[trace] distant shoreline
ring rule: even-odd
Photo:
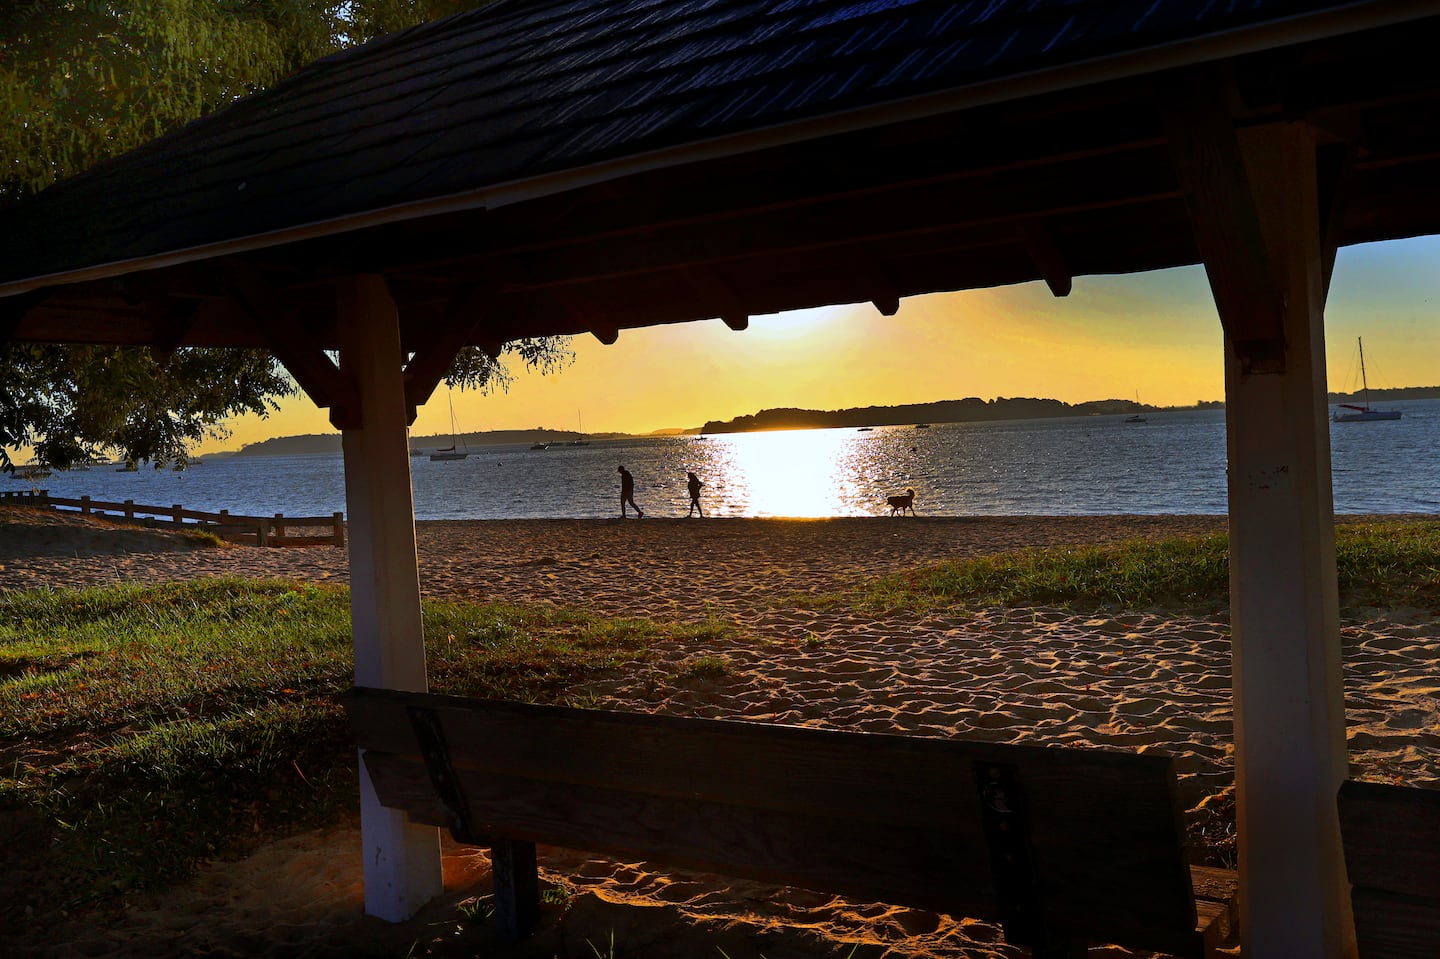
[[[456,437],[433,435],[410,438],[411,450],[426,450],[449,446],[453,442],[471,446],[530,444],[562,445],[579,441],[594,442],[614,440],[803,429],[848,428],[1037,419],[1224,409],[1224,401],[1202,401],[1186,406],[1156,406],[1125,399],[1109,399],[1070,404],[1056,399],[1021,397],[998,397],[988,400],[973,397],[927,403],[820,410],[800,408],[767,409],[726,420],[712,420],[699,427],[669,428],[638,434],[620,432],[592,433],[541,428],[467,433]],[[278,437],[246,445],[241,450],[207,454],[214,456],[265,456],[340,453],[341,441],[338,433]],[[1440,386],[1370,389],[1370,402],[1440,399]],[[1328,404],[1360,401],[1360,394],[1333,392],[1326,395]]]

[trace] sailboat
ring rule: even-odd
[[[431,461],[452,461],[465,459],[468,455],[468,451],[457,451],[457,426],[453,403],[453,394],[450,395],[451,445],[445,448],[439,448],[432,452],[429,457]]]
[[[1365,372],[1363,345],[1363,340],[1357,336],[1357,344],[1359,351],[1359,360],[1362,384],[1361,404],[1338,404],[1339,408],[1333,412],[1333,421],[1337,423],[1362,422],[1400,420],[1402,415],[1400,410],[1379,410],[1371,408],[1368,398],[1368,384]]]
[[[1128,423],[1147,423],[1147,418],[1138,411],[1137,412],[1125,418],[1123,422]],[[1141,407],[1137,389],[1136,394],[1136,403],[1137,409]]]
[[[580,437],[567,443],[568,446],[588,446],[589,442],[583,439],[584,434],[583,427],[583,418],[579,410],[577,413],[577,424],[579,428]]]

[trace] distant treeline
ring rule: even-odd
[[[1380,389],[1374,387],[1367,392],[1371,401],[1379,401],[1392,402],[1398,400],[1435,399],[1440,397],[1440,386],[1414,387]],[[1329,402],[1354,402],[1361,399],[1360,392],[1348,393],[1330,392],[1328,396]]]
[[[527,430],[500,430],[461,434],[455,439],[459,445],[476,447],[492,445],[550,443],[561,444],[582,438],[596,441],[629,437],[633,434],[617,433],[603,433],[583,434],[571,431],[536,428]],[[341,436],[337,433],[278,437],[244,446],[236,455],[261,455],[266,456],[331,454],[341,452]],[[412,437],[409,444],[412,450],[430,450],[451,445],[452,438],[448,435]],[[676,429],[658,431],[652,435],[675,435],[686,431]]]
[[[702,433],[718,433],[789,429],[901,425],[916,423],[941,423],[1119,414],[1130,414],[1158,409],[1131,400],[1111,399],[1069,404],[1055,399],[998,397],[988,401],[973,397],[964,399],[894,406],[854,408],[831,411],[796,409],[771,409],[725,421],[708,421],[702,429]],[[1200,403],[1201,408],[1224,406],[1219,403]]]
[[[1110,399],[1071,404],[1053,399],[1021,397],[1013,398],[998,397],[988,401],[973,397],[964,399],[895,406],[877,406],[829,411],[790,408],[770,409],[724,421],[709,421],[702,427],[702,433],[720,433],[791,429],[902,425],[917,423],[940,423],[1123,414],[1181,409],[1224,409],[1224,401],[1199,401],[1190,407],[1155,407],[1124,399]],[[1440,386],[1369,390],[1371,402],[1440,398]],[[1359,394],[1329,393],[1329,403],[1354,402],[1360,399]]]

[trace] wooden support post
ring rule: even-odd
[[[275,513],[274,520],[275,534],[277,538],[283,539],[286,534],[286,528],[283,513]]]
[[[407,430],[408,414],[402,372],[404,361],[396,309],[383,276],[363,275],[341,281],[338,294],[342,371],[359,392],[360,424],[342,431],[347,508],[350,518],[351,613],[357,685],[423,692],[427,688]],[[391,921],[404,921],[443,889],[438,834],[433,827],[410,826],[403,814],[380,806],[362,761],[361,766],[361,815],[366,913]]]
[[[134,501],[128,499],[123,502],[124,515],[127,520],[134,520]]]
[[[183,524],[183,508],[182,504],[172,504],[171,513],[173,522],[178,525]]]
[[[1323,328],[1324,293],[1313,130],[1288,122],[1248,130],[1238,139],[1268,261],[1256,269],[1229,262],[1214,270],[1206,259],[1213,288],[1229,283],[1225,276],[1267,273],[1274,281],[1261,298],[1279,317],[1256,317],[1254,299],[1226,318],[1226,405],[1240,891],[1240,927],[1246,959],[1337,958],[1353,954],[1354,940],[1335,798],[1347,768],[1340,648]],[[1258,372],[1235,342],[1258,330],[1282,332],[1284,362]],[[1243,299],[1237,289],[1216,289],[1217,307]],[[1234,244],[1228,257],[1244,257],[1245,244]]]
[[[333,536],[336,548],[343,548],[345,544],[344,517],[344,513],[340,511],[333,512],[332,523]]]
[[[89,515],[91,511],[91,497],[88,495],[81,495],[81,511],[82,515]]]

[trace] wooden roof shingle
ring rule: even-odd
[[[1281,0],[1143,0],[972,0],[960,3],[925,0],[571,0],[562,3],[507,0],[331,55],[275,86],[0,214],[0,283],[188,250],[468,193],[481,205],[488,190],[539,176],[1025,74],[1363,4]]]
[[[0,212],[0,340],[276,347],[281,332],[302,330],[309,350],[339,342],[335,281],[358,272],[384,274],[410,350],[440,337],[490,347],[519,337],[591,331],[608,342],[624,328],[721,316],[738,328],[749,315],[869,299],[888,313],[906,296],[1043,279],[1060,295],[1075,276],[1148,270],[1200,262],[1191,204],[1177,174],[1177,117],[1194,108],[1221,112],[1214,129],[1301,121],[1316,132],[1327,247],[1440,231],[1440,75],[1430,67],[1440,36],[1433,0],[502,0],[323,58],[273,87]]]

